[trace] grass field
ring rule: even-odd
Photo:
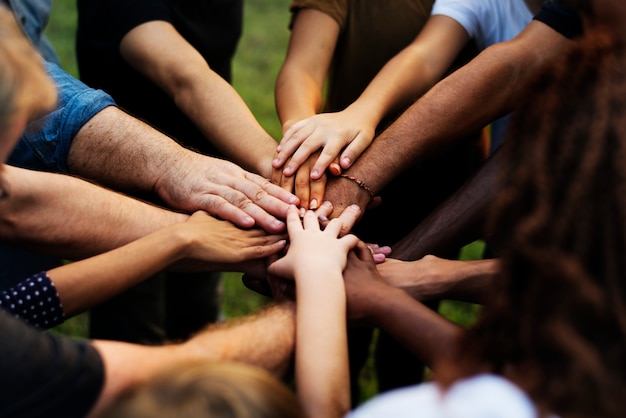
[[[263,127],[275,138],[280,138],[280,126],[275,112],[273,94],[274,82],[279,68],[284,58],[289,34],[288,27],[289,15],[288,8],[290,1],[264,0],[245,0],[244,31],[233,65],[233,84],[249,106]],[[76,1],[72,0],[55,1],[47,33],[57,52],[64,68],[73,75],[78,76],[75,55]],[[247,289],[242,285],[238,274],[226,274],[224,294],[224,310],[227,316],[231,317],[243,315],[252,312],[265,303],[266,299]],[[478,309],[476,305],[445,301],[441,305],[441,313],[455,322],[465,325],[471,323]],[[86,336],[86,315],[81,315],[56,328],[56,332],[81,337]],[[462,252],[462,258],[480,258],[482,247],[480,242],[464,248]],[[375,392],[375,377],[366,372],[364,399]]]

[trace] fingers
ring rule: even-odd
[[[319,207],[320,203],[323,202],[327,180],[327,175],[323,175],[317,180],[310,180],[309,186],[310,188],[310,203],[309,205],[310,209],[315,210]]]
[[[308,165],[304,164],[305,165],[300,166],[296,173],[292,178],[296,177],[295,178],[295,193],[301,203],[301,207],[305,209],[316,209],[311,207],[310,206],[311,197],[310,194],[310,173]]]
[[[342,153],[339,163],[342,169],[347,170],[351,166],[354,161],[359,158],[362,153],[368,148],[372,141],[371,139],[368,140],[363,134],[359,134],[355,139],[347,145],[345,149]]]
[[[311,172],[311,178],[316,179],[320,178],[329,166],[337,159],[339,154],[341,151],[341,143],[336,140],[328,140],[323,148],[321,153],[316,162]]]
[[[342,222],[342,228],[339,235],[344,235],[348,233],[357,222],[361,215],[361,208],[357,205],[351,205],[346,208],[343,211],[336,219],[340,219]]]
[[[342,173],[342,169],[339,163],[339,159],[335,158],[328,167],[328,171],[334,176],[338,176]]]

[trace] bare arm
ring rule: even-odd
[[[293,304],[285,303],[267,308],[256,315],[211,326],[183,344],[153,347],[110,341],[94,341],[93,343],[102,357],[105,369],[105,385],[95,406],[90,415],[95,416],[112,402],[118,394],[127,388],[147,381],[162,370],[190,361],[237,361],[261,367],[279,376],[285,372],[290,362],[295,338],[295,310]]]
[[[50,270],[48,274],[57,289],[65,315],[69,317],[86,310],[124,291],[178,261],[189,259],[203,262],[204,270],[219,270],[225,265],[229,265],[231,271],[238,271],[242,263],[252,260],[258,260],[277,253],[285,247],[285,241],[282,236],[269,236],[260,230],[241,230],[227,221],[218,220],[209,216],[204,212],[196,212],[184,222],[171,225],[130,243],[105,253]]]
[[[250,227],[256,224],[271,233],[284,231],[284,223],[277,218],[284,219],[289,204],[298,204],[295,196],[255,174],[248,172],[231,162],[198,154],[182,147],[170,138],[137,119],[114,107],[108,107],[97,114],[82,127],[72,142],[68,157],[68,165],[72,173],[91,179],[119,190],[130,191],[154,191],[171,207],[188,212],[204,210],[215,216],[227,219],[241,227]]]
[[[275,151],[275,141],[258,123],[244,102],[231,85],[211,69],[197,50],[182,37],[170,23],[159,21],[153,21],[139,25],[124,36],[120,45],[121,56],[134,68],[161,87],[209,140],[229,158],[246,168],[269,179],[271,172],[270,163]]]
[[[459,300],[474,303],[483,303],[487,291],[499,276],[499,261],[495,259],[473,260],[465,261],[444,259],[430,255],[415,261],[407,262],[389,258],[377,266],[381,275],[389,285],[403,290],[417,300],[422,301],[445,299]]]
[[[445,16],[436,15],[431,17],[412,43],[387,62],[362,93],[359,98],[342,111],[317,115],[301,121],[291,127],[284,135],[279,148],[280,152],[274,162],[274,166],[283,165],[288,157],[292,158],[285,165],[285,175],[291,175],[303,161],[319,149],[324,149],[313,169],[312,177],[317,178],[341,154],[339,161],[342,169],[347,169],[372,142],[377,127],[383,118],[407,106],[424,93],[443,76],[459,53],[469,40],[469,36],[463,27],[455,20]]]
[[[10,166],[3,166],[3,175],[9,194],[7,198],[0,200],[1,215],[0,234],[5,241],[69,259],[79,259],[113,249],[157,230],[165,226],[184,221],[188,216],[163,209],[125,196],[70,176],[26,170]]]
[[[450,354],[457,338],[463,330],[440,315],[416,300],[405,291],[388,285],[379,274],[368,250],[364,245],[360,245],[355,252],[350,253],[344,275],[348,305],[348,315],[350,320],[356,323],[363,323],[379,327],[410,350],[430,367],[436,369],[437,364]]]
[[[299,11],[295,19],[285,60],[278,74],[275,89],[275,96],[277,112],[283,128],[283,133],[294,123],[320,112],[323,104],[323,87],[335,48],[339,32],[339,25],[335,20],[326,14],[317,10],[305,8]]]
[[[570,41],[541,22],[532,21],[522,33],[512,40],[489,47],[470,62],[439,82],[407,110],[387,129],[382,133],[346,173],[365,181],[376,194],[397,175],[408,167],[450,146],[465,133],[481,128],[500,116],[514,109],[516,102],[526,85],[539,70],[560,57],[572,45]],[[345,204],[357,203],[364,209],[370,197],[348,182],[339,179],[329,181],[326,191],[327,197],[335,206],[336,213],[340,213]]]
[[[308,210],[301,221],[296,208],[292,206],[287,217],[289,235],[291,242],[286,256],[271,264],[268,269],[270,273],[286,278],[295,277],[297,308],[296,381],[297,392],[307,416],[313,418],[341,418],[350,408],[347,340],[345,319],[346,313],[346,303],[344,287],[341,273],[346,263],[347,252],[356,245],[358,239],[350,234],[337,239],[343,226],[341,219],[333,219],[322,232],[316,214]]]

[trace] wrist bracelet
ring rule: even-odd
[[[339,175],[342,177],[350,180],[357,184],[359,187],[368,192],[371,198],[374,198],[374,194],[370,187],[364,182],[355,177],[345,174],[344,174]]]

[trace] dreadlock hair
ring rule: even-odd
[[[499,373],[518,385],[532,398],[541,414],[555,413],[563,418],[602,417],[622,417],[626,386],[626,50],[604,33],[588,33],[566,59],[536,80],[529,90],[525,102],[512,117],[508,138],[502,146],[510,164],[501,192],[493,205],[488,232],[502,261],[502,277],[482,315],[460,345],[455,371],[445,377],[443,383],[448,384],[455,379],[482,372]]]

